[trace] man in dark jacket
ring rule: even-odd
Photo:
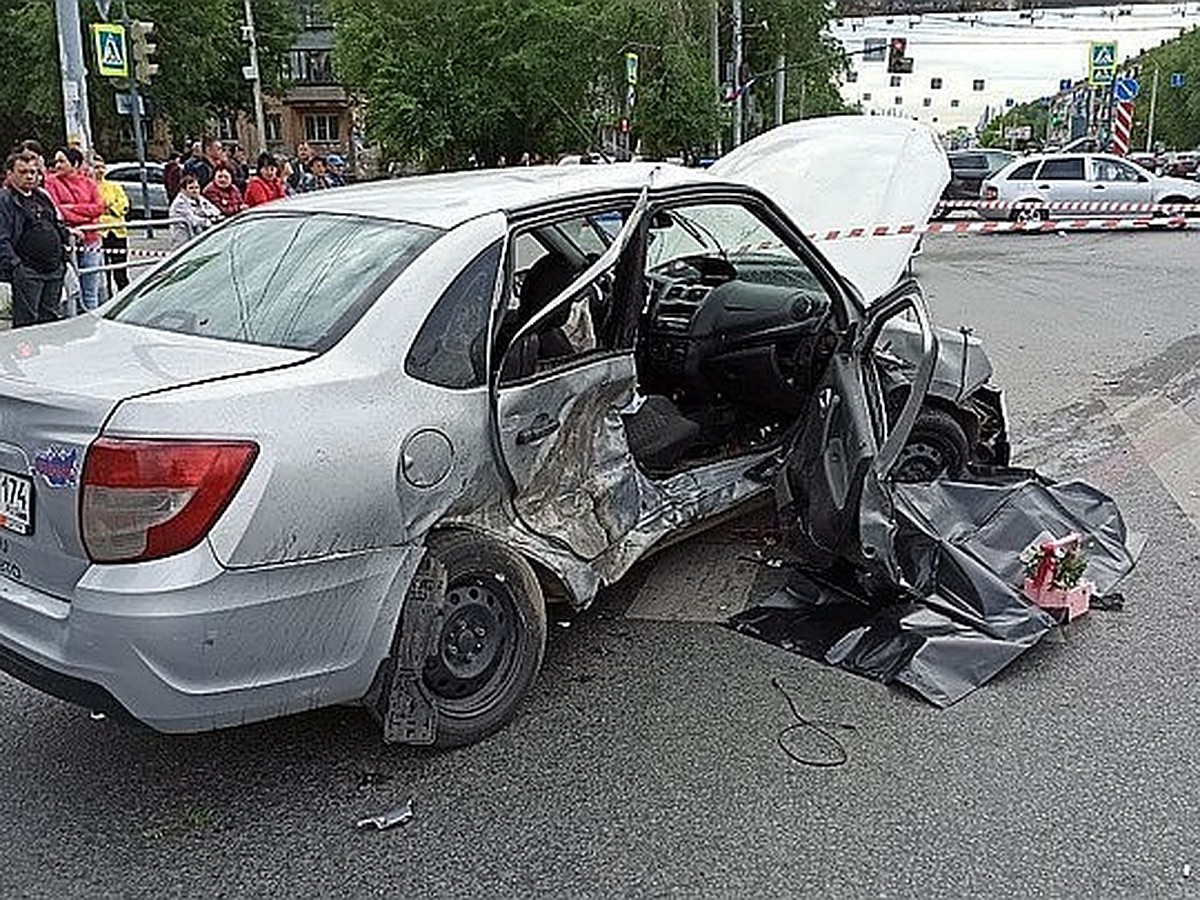
[[[67,236],[54,203],[46,192],[37,186],[38,162],[36,154],[28,150],[11,153],[6,162],[7,181],[0,193],[0,275],[11,282],[13,328],[59,319]]]
[[[225,163],[226,157],[223,145],[218,138],[211,136],[206,136],[202,143],[202,155],[198,158],[193,156],[183,167],[183,176],[192,176],[196,178],[202,189],[210,183],[217,167]]]

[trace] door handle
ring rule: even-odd
[[[524,445],[540,441],[551,435],[559,429],[561,423],[547,414],[539,412],[531,425],[518,431],[516,435],[516,444]]]
[[[1093,190],[1105,190],[1105,186],[1102,184],[1097,184],[1093,186]]]
[[[1048,190],[1050,189],[1050,185],[1048,184],[1041,184],[1037,185],[1037,190]]]

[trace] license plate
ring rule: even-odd
[[[24,535],[32,534],[33,529],[33,480],[29,477],[5,471],[0,471],[0,527]]]

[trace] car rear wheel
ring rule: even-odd
[[[964,473],[969,457],[969,446],[965,433],[953,416],[943,410],[925,407],[919,414],[907,442],[900,452],[892,472],[892,479],[901,482],[925,482],[940,477],[959,477]]]
[[[1158,205],[1163,206],[1179,206],[1192,204],[1196,202],[1186,197],[1173,195],[1159,200]],[[1154,214],[1155,217],[1173,217],[1179,215],[1194,216],[1198,214],[1192,210],[1184,213],[1168,212],[1164,210],[1157,210]]]
[[[1039,221],[1047,221],[1049,218],[1049,210],[1043,206],[1028,206],[1013,209],[1011,216],[1012,221],[1020,222]],[[1019,201],[1022,203],[1041,202],[1039,201],[1027,201]]]
[[[534,572],[522,557],[500,545],[478,535],[462,532],[434,534],[427,541],[428,550],[446,568],[446,589],[431,626],[431,640],[420,678],[436,712],[436,747],[452,747],[472,743],[492,734],[510,721],[536,678],[545,650],[546,618],[543,594]]]

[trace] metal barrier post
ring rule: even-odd
[[[74,318],[77,314],[76,294],[81,288],[79,277],[79,268],[77,254],[77,244],[73,234],[70,241],[69,256],[64,272],[63,292],[65,296],[64,313],[67,318]]]

